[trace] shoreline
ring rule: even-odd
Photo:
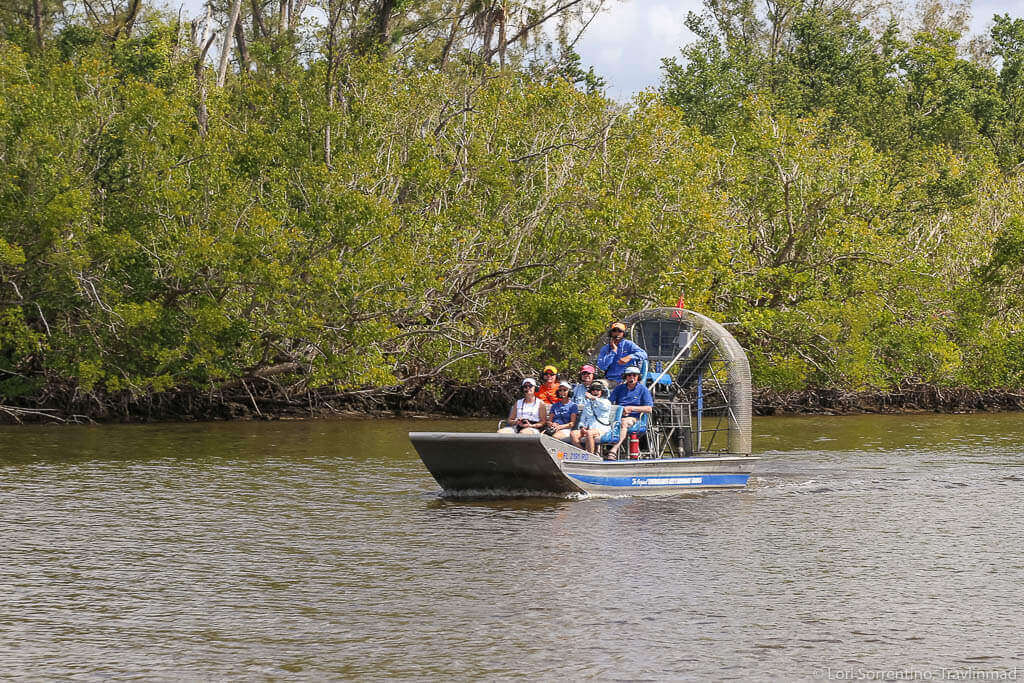
[[[994,389],[985,390],[939,387],[922,384],[915,384],[882,391],[877,390],[857,392],[834,389],[807,389],[794,392],[777,392],[767,389],[754,389],[754,415],[819,415],[935,413],[960,414],[1024,411],[1024,390]]]
[[[503,391],[467,386],[450,386],[441,392],[443,402],[432,396],[413,398],[381,390],[339,393],[335,390],[312,391],[293,397],[268,396],[248,391],[244,395],[189,392],[174,392],[137,399],[117,397],[106,402],[92,401],[90,405],[0,405],[0,424],[127,424],[241,421],[310,420],[334,418],[367,420],[386,419],[415,419],[432,420],[466,418],[501,419],[513,399]],[[832,416],[874,414],[962,414],[1024,411],[1024,391],[948,388],[917,384],[881,391],[854,391],[820,388],[783,392],[762,388],[753,391],[753,416]]]

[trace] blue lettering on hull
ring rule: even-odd
[[[660,487],[704,487],[727,486],[745,486],[750,475],[746,474],[673,475],[669,476],[605,476],[586,474],[567,473],[569,477],[582,482],[601,486],[635,488]]]

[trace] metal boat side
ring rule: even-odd
[[[745,487],[757,458],[748,456],[725,456],[646,460],[626,460],[598,462],[583,462],[567,461],[563,463],[563,471],[570,478],[589,493],[622,494],[657,494],[693,490],[740,488]]]
[[[547,494],[595,493],[620,494],[661,494],[681,491],[745,487],[757,457],[743,456],[699,457],[669,459],[604,461],[586,451],[544,435],[434,432],[412,432],[410,438],[425,465],[441,486],[448,492],[531,492]]]
[[[557,453],[576,448],[543,435],[436,432],[411,432],[409,436],[426,467],[442,487],[448,492],[487,491],[528,491],[552,494],[582,493],[584,489],[565,476],[559,464]]]

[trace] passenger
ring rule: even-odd
[[[639,421],[643,413],[651,413],[653,408],[653,398],[648,388],[640,380],[640,368],[631,365],[623,371],[624,383],[615,387],[610,396],[610,402],[615,405],[623,406],[623,409],[618,442],[608,451],[608,459],[616,459],[620,447],[627,435],[628,430]]]
[[[572,443],[580,448],[585,441],[587,451],[597,454],[596,444],[610,428],[612,417],[612,405],[608,399],[603,397],[607,392],[607,387],[603,380],[594,380],[590,385],[579,422],[579,429],[571,431],[571,437]]]
[[[587,394],[590,385],[594,378],[595,370],[594,366],[586,364],[581,367],[579,372],[580,378],[580,382],[573,387],[572,396],[572,401],[582,410]]]
[[[536,382],[533,378],[525,378],[522,383],[523,398],[517,400],[510,410],[506,426],[499,429],[497,433],[512,433],[537,434],[547,421],[547,413],[546,404],[535,396]]]
[[[597,365],[604,373],[610,387],[613,387],[621,381],[624,367],[631,365],[638,365],[647,359],[647,353],[636,344],[624,338],[627,326],[621,322],[616,322],[609,328],[609,343],[602,347],[598,355]]]
[[[557,368],[552,365],[547,365],[543,369],[541,377],[541,385],[536,392],[537,397],[549,405],[553,404],[558,400],[557,395],[558,384],[557,379]]]
[[[558,385],[557,392],[558,401],[551,405],[548,414],[545,433],[563,441],[568,441],[572,430],[576,427],[579,417],[579,408],[576,403],[571,401],[569,395],[571,386],[568,382],[562,382]]]

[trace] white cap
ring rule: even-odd
[[[632,365],[628,367],[622,372],[623,376],[630,374],[636,374],[640,376],[641,372],[639,368]]]
[[[531,385],[535,387],[537,386],[537,382],[533,378],[527,377],[522,380],[522,386]]]

